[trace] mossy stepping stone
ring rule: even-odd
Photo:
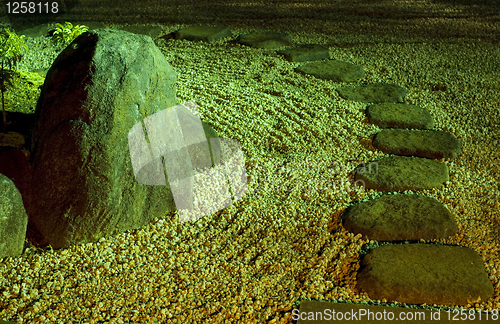
[[[163,30],[159,27],[150,25],[131,25],[127,26],[123,26],[118,29],[126,31],[133,33],[149,36],[153,38],[157,37],[162,31]]]
[[[202,41],[210,43],[219,40],[223,38],[232,36],[231,30],[227,27],[219,27],[207,26],[201,25],[203,26],[191,26],[178,30],[175,34],[175,39],[183,39],[193,41]]]
[[[444,239],[458,232],[458,228],[455,220],[448,209],[440,202],[434,198],[426,196],[413,194],[398,194],[394,195],[386,195],[354,205],[348,208],[343,215],[343,226],[349,231],[355,234],[361,234],[370,240],[385,241],[410,240],[423,240]]]
[[[362,66],[356,65],[346,62],[338,60],[328,60],[326,61],[322,61],[305,64],[295,68],[295,71],[314,76],[321,79],[330,80],[337,82],[350,82],[355,81],[364,77],[364,70]]]
[[[270,49],[274,50],[283,47],[290,46],[292,42],[291,36],[285,33],[276,32],[268,31],[258,31],[239,36],[237,41],[238,43],[256,48]]]
[[[356,184],[363,186],[366,189],[372,189],[387,192],[410,190],[416,191],[436,188],[442,190],[445,182],[449,181],[449,173],[447,165],[435,160],[417,157],[398,156],[394,155],[377,160],[362,164],[356,168],[355,177]]]
[[[306,44],[300,45],[295,47],[283,50],[277,51],[278,54],[283,55],[286,60],[292,62],[317,61],[329,58],[329,49],[321,45],[317,44]]]
[[[392,154],[424,157],[434,159],[443,159],[441,158],[451,159],[455,158],[461,154],[461,143],[453,134],[444,131],[424,130],[413,130],[392,128],[390,129],[385,129],[375,135],[373,142],[374,146],[385,153]]]
[[[370,298],[380,300],[385,299],[390,302],[398,302],[412,304],[465,305],[488,301],[493,295],[493,286],[485,270],[482,258],[473,250],[462,246],[450,246],[418,243],[410,244],[385,245],[373,249],[362,259],[360,271],[357,276],[357,288],[367,293]]]
[[[415,129],[430,129],[434,127],[434,121],[429,111],[421,107],[415,105],[404,103],[383,103],[368,105],[365,111],[369,122],[376,125],[381,128],[388,128],[393,127]]]
[[[372,84],[365,84],[361,85],[340,87],[337,90],[341,98],[354,101],[367,103],[386,102],[402,102],[407,92],[404,88],[394,84],[380,83],[376,83]]]

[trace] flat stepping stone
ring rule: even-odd
[[[374,124],[381,128],[388,128],[392,127],[414,129],[430,129],[434,127],[434,121],[429,111],[421,107],[415,105],[404,103],[388,103],[373,104],[366,107],[366,114],[370,123]]]
[[[122,26],[118,29],[133,33],[138,34],[149,36],[154,39],[155,38],[163,31],[160,27],[149,25],[131,25],[129,26]]]
[[[279,48],[289,46],[292,44],[292,40],[291,36],[285,33],[276,32],[268,31],[257,31],[248,34],[242,35],[238,38],[237,42],[243,45],[250,46],[256,48],[270,49],[274,50]]]
[[[409,240],[423,240],[444,239],[457,233],[458,229],[455,219],[447,208],[440,202],[434,198],[426,196],[413,194],[397,194],[395,195],[385,195],[374,199],[359,203],[348,208],[343,215],[343,226],[349,231],[356,234],[360,233],[371,240],[384,241]]]
[[[209,43],[222,39],[226,37],[231,37],[233,32],[227,27],[219,27],[207,26],[201,25],[203,26],[191,26],[178,30],[175,34],[175,39],[183,39],[191,41],[203,41]]]
[[[385,153],[390,154],[424,157],[434,159],[451,159],[455,158],[461,154],[461,143],[453,134],[444,131],[426,130],[413,130],[393,128],[389,129],[385,129],[376,134],[373,139],[373,146]]]
[[[462,246],[450,246],[418,243],[412,244],[385,245],[371,250],[364,258],[361,263],[361,270],[357,276],[357,287],[368,294],[371,299],[394,301],[411,304],[466,305],[486,301],[493,296],[493,286],[485,270],[482,258],[473,250]]]
[[[367,103],[386,102],[402,102],[407,93],[405,89],[395,84],[379,83],[372,84],[367,84],[352,86],[341,87],[336,89],[341,98],[354,101]]]
[[[283,50],[277,51],[277,54],[283,55],[286,60],[292,62],[318,61],[325,59],[329,59],[329,49],[321,45],[317,44],[306,44],[300,45],[295,47]]]
[[[366,189],[373,189],[385,192],[389,192],[410,190],[414,191],[436,189],[443,190],[443,183],[449,181],[449,172],[446,164],[435,160],[417,157],[398,156],[394,155],[360,165],[356,170],[355,177],[356,184],[361,185]]]
[[[338,60],[330,60],[326,61],[315,62],[299,66],[300,67],[295,68],[295,71],[314,76],[321,79],[330,80],[337,82],[350,82],[355,81],[364,77],[364,68],[361,66]]]

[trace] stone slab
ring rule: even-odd
[[[217,27],[201,25],[202,26],[191,26],[178,30],[175,34],[175,39],[183,39],[193,41],[203,41],[209,43],[228,37],[232,36],[231,30],[227,27]]]
[[[392,127],[414,129],[430,129],[434,127],[434,121],[429,111],[421,107],[415,105],[404,103],[380,103],[366,106],[366,114],[370,123],[372,123],[382,128],[388,128]]]
[[[373,139],[373,145],[378,149],[388,154],[395,154],[399,155],[424,157],[434,159],[453,159],[459,156],[462,152],[462,146],[460,142],[453,134],[444,131],[424,130],[413,130],[392,128],[390,129],[385,129],[375,135]]]
[[[257,31],[251,33],[239,36],[238,43],[256,48],[270,49],[272,50],[292,45],[292,40],[291,36],[285,33],[276,32],[268,31]]]
[[[394,156],[390,156],[381,159],[360,165],[356,170],[355,175],[356,184],[364,186],[365,189],[373,189],[386,192],[391,191],[398,191],[411,190],[415,191],[429,189],[443,189],[443,184],[449,180],[449,172],[446,164],[434,160],[417,157]]]
[[[354,101],[367,103],[388,102],[403,102],[407,92],[406,90],[398,85],[383,83],[375,83],[371,84],[366,84],[353,86],[339,87],[337,90],[341,98]]]
[[[314,76],[321,79],[330,80],[337,82],[350,82],[355,81],[364,77],[364,70],[362,66],[356,65],[346,62],[338,60],[329,60],[323,61],[315,62],[299,66],[300,67],[295,68],[295,71]]]
[[[328,48],[318,44],[306,44],[300,45],[295,47],[283,50],[277,51],[277,54],[283,55],[286,60],[292,62],[318,61],[325,59],[329,59],[329,50]]]
[[[359,233],[371,240],[384,241],[409,240],[423,240],[443,239],[455,234],[459,231],[455,220],[448,209],[440,202],[434,198],[426,196],[413,194],[398,194],[396,195],[386,195],[373,199],[359,203],[348,208],[343,215],[343,226],[349,231],[355,234]]]

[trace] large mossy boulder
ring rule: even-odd
[[[144,225],[153,219],[174,210],[175,206],[168,186],[154,186],[141,184],[136,181],[132,167],[127,137],[130,129],[146,117],[175,105],[176,77],[174,71],[150,37],[117,30],[97,29],[82,34],[59,55],[48,72],[35,112],[36,122],[32,138],[30,161],[32,168],[32,184],[27,210],[31,223],[43,239],[42,243],[57,248],[89,242]]]

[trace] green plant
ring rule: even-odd
[[[65,47],[76,38],[76,37],[85,32],[88,31],[88,27],[83,25],[77,25],[73,26],[70,22],[65,22],[65,26],[59,23],[56,23],[56,29],[53,34],[52,39],[55,46],[61,47]]]
[[[13,31],[8,30],[10,29],[4,29],[7,36],[3,33],[0,34],[0,58],[1,62],[0,81],[0,88],[2,96],[3,124],[5,130],[7,123],[6,119],[4,99],[5,86],[5,82],[10,82],[12,74],[12,70],[22,58],[24,54],[28,49],[24,41],[24,35],[19,36]],[[9,68],[9,71],[5,71],[4,67],[6,64]]]

